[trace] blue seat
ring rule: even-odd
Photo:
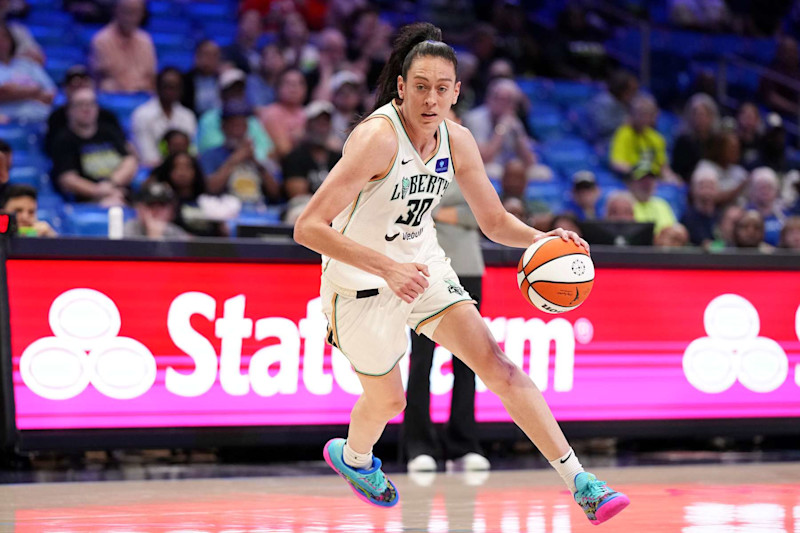
[[[28,185],[37,189],[39,188],[41,183],[43,174],[41,170],[35,167],[26,167],[14,165],[10,170],[9,175],[9,183],[24,185]]]
[[[65,204],[63,197],[56,193],[45,191],[40,191],[37,202],[39,210],[46,210],[56,212],[62,216]]]
[[[86,54],[79,48],[73,45],[66,45],[62,43],[53,43],[48,46],[44,46],[44,50],[48,64],[52,59],[67,60],[72,61],[73,64],[87,64],[87,59]]]
[[[61,0],[26,0],[26,2],[31,8],[46,9],[52,9],[56,10],[61,8],[62,4]]]
[[[564,133],[566,122],[565,118],[557,106],[550,104],[537,103],[528,116],[528,123],[534,135],[538,140],[543,141],[549,138],[556,137]]]
[[[498,195],[502,196],[502,179],[498,177],[496,178],[490,177],[490,181],[491,183]]]
[[[92,236],[99,237],[108,235],[108,217],[106,213],[88,213],[73,213],[67,216],[67,219],[64,230],[69,234],[77,236]]]
[[[129,118],[135,108],[148,101],[152,96],[147,93],[100,93],[98,96],[98,102],[100,106],[108,109],[115,113],[120,119]]]
[[[668,111],[663,111],[659,113],[655,129],[664,137],[670,147],[673,139],[677,136],[681,120],[676,114]]]
[[[78,43],[85,48],[89,47],[94,36],[103,26],[98,24],[77,24],[75,30]]]
[[[59,234],[63,234],[64,228],[63,212],[57,208],[42,207],[41,202],[41,195],[39,199],[37,211],[37,219],[45,221]]]
[[[553,83],[550,100],[564,107],[568,108],[586,103],[600,91],[599,87],[592,84],[569,81],[555,80]]]
[[[147,8],[151,16],[156,17],[175,17],[181,15],[181,5],[173,0],[152,0],[148,2]]]
[[[51,164],[50,160],[42,153],[36,150],[19,150],[14,152],[13,157],[13,167],[33,167],[43,172],[47,171]]]
[[[30,151],[36,142],[36,137],[27,127],[15,124],[0,124],[0,138],[9,144],[14,151]]]
[[[536,103],[548,100],[552,90],[553,83],[550,79],[536,78],[518,78],[516,81],[522,92],[531,100],[536,104]]]
[[[36,41],[43,46],[56,45],[75,42],[75,38],[70,29],[71,22],[65,31],[65,26],[53,26],[31,25],[27,27]]]
[[[158,49],[184,49],[191,50],[193,47],[193,40],[191,34],[164,32],[150,33],[154,46]]]
[[[612,171],[605,169],[594,169],[593,171],[595,175],[598,186],[603,189],[614,189],[625,188],[624,182]]]
[[[669,183],[658,183],[656,188],[655,195],[667,201],[670,205],[677,219],[681,218],[686,209],[688,201],[687,194],[687,187],[681,184],[681,185]]]
[[[192,67],[194,60],[194,53],[189,50],[168,50],[163,53],[159,53],[158,57],[159,67],[162,68],[169,66],[175,67],[182,71],[187,71]]]
[[[216,42],[221,46],[227,46],[233,42],[237,30],[237,26],[235,22],[210,19],[208,20],[199,21],[199,25],[203,38],[212,40]]]
[[[151,34],[156,34],[160,33],[167,34],[190,35],[192,31],[192,25],[191,21],[184,18],[178,18],[173,15],[168,17],[152,16],[144,29]]]
[[[59,83],[62,81],[67,70],[77,63],[74,59],[47,56],[45,67],[45,69],[55,83]]]
[[[209,20],[213,19],[220,20],[226,20],[230,21],[235,20],[236,10],[231,8],[231,6],[222,2],[214,2],[195,1],[191,2],[187,2],[184,7],[188,16],[192,19],[199,20],[204,19]]]
[[[526,187],[526,191],[525,195],[528,200],[537,200],[544,201],[551,205],[559,205],[563,203],[567,187],[563,182],[556,181],[550,182],[529,182]]]
[[[596,164],[596,157],[593,150],[589,144],[580,137],[572,136],[568,136],[547,141],[539,147],[545,163],[546,163],[564,175],[569,176],[578,170],[586,169]]]
[[[108,208],[94,204],[72,203],[66,203],[63,208],[64,233],[79,236],[107,236],[108,232]],[[123,209],[125,221],[135,218],[135,210],[127,207]]]
[[[47,8],[40,9],[35,8],[30,10],[25,19],[25,24],[29,26],[47,26],[62,29],[69,28],[73,21],[72,16],[68,13],[57,9]]]

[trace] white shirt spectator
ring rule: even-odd
[[[147,166],[154,166],[160,163],[162,158],[159,148],[159,143],[166,132],[173,129],[183,131],[194,141],[197,130],[197,123],[194,113],[184,106],[178,103],[173,104],[169,117],[164,111],[158,97],[154,97],[149,100],[134,110],[132,117],[132,125],[135,144],[139,153],[142,163]]]

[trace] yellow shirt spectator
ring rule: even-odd
[[[667,164],[666,143],[662,135],[652,128],[646,127],[637,132],[630,124],[625,124],[617,129],[612,139],[610,147],[610,159],[613,167],[634,167],[643,162],[649,163],[656,174],[661,175],[662,167]]]
[[[673,211],[668,202],[661,198],[654,196],[643,202],[637,200],[634,205],[634,219],[638,222],[650,222],[654,223],[654,235],[657,235],[662,229],[674,225],[677,221]]]

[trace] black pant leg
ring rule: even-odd
[[[471,452],[481,453],[478,437],[478,427],[475,421],[475,373],[454,354],[453,363],[454,385],[452,393],[451,410],[450,416],[444,432],[444,443],[445,453],[448,458],[455,459]],[[460,277],[461,284],[478,303],[479,310],[482,296],[482,277]]]
[[[425,454],[435,457],[440,456],[437,436],[430,414],[430,373],[432,365],[435,343],[426,337],[419,335],[412,331],[412,345],[407,393],[407,406],[405,411],[402,432],[402,447],[405,451],[405,457],[407,461],[419,455]]]

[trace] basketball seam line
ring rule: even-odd
[[[543,283],[566,284],[571,284],[576,285],[594,282],[594,278],[590,280],[580,281],[559,281],[541,280],[537,280],[532,283],[529,279],[528,282],[532,286],[537,283]]]
[[[551,262],[560,258],[574,256],[576,255],[581,256],[585,256],[587,255],[579,252],[575,252],[577,253],[572,253],[568,254],[560,255],[544,262],[539,265],[534,269],[530,272],[532,273],[539,268]],[[531,258],[528,262],[532,261],[536,253],[535,251]],[[523,267],[523,273],[524,271],[524,267],[527,266],[527,262]],[[529,275],[531,274],[526,274]]]

